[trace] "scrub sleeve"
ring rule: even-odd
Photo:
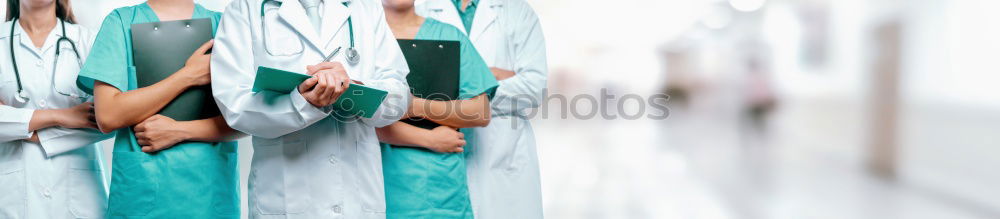
[[[437,153],[423,148],[405,147],[393,147],[382,143],[383,170],[386,193],[387,218],[473,218],[468,189],[464,153]],[[429,40],[450,40],[459,41],[461,46],[459,99],[469,99],[484,94],[491,97],[499,85],[492,74],[467,37],[455,27],[432,19],[427,18],[415,38]],[[468,143],[473,136],[470,129],[462,129]],[[475,147],[468,144],[466,148]]]
[[[142,153],[130,127],[116,130],[112,162],[112,176],[107,217],[112,218],[239,218],[239,183],[235,142],[208,143],[204,142],[183,142],[169,149],[155,153]],[[160,21],[147,3],[134,6],[119,8],[113,11],[106,17],[96,38],[88,59],[80,73],[77,82],[80,89],[92,94],[95,80],[104,82],[124,92],[137,89],[135,70],[132,64],[131,43],[131,24]],[[193,18],[212,18],[214,31],[221,15],[196,5]]]

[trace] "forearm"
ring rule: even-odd
[[[58,126],[58,123],[52,114],[57,113],[53,110],[35,110],[29,123],[28,131],[32,133],[31,137],[25,140],[32,142],[38,143],[40,142],[37,130],[55,126]]]
[[[94,92],[95,94],[95,111],[99,128],[103,132],[107,133],[114,130],[134,125],[155,114],[185,90],[193,84],[190,80],[183,78],[179,72],[153,85],[126,92],[122,92],[116,88],[108,84],[101,82],[97,82]],[[185,68],[180,71],[186,71]]]
[[[442,125],[459,128],[477,127],[489,125],[490,113],[489,100],[484,93],[482,95],[466,100],[440,101],[436,101],[419,98],[414,98],[411,109],[409,114],[428,119]]]
[[[241,137],[241,133],[231,128],[226,122],[222,116],[218,116],[200,120],[186,121],[180,121],[178,126],[187,134],[186,139],[193,141],[208,142],[216,142],[231,141]]]
[[[4,105],[0,105],[0,142],[4,142],[20,140],[30,140],[35,130],[37,130],[58,125],[52,115],[51,110],[36,110],[32,109],[16,108]]]
[[[33,132],[42,129],[59,125],[57,120],[55,114],[59,113],[58,110],[34,110],[34,114],[33,112],[28,127],[28,131]]]
[[[384,143],[401,146],[416,147],[421,147],[425,148],[428,144],[426,137],[430,135],[430,130],[421,128],[402,122],[396,122],[381,128],[376,128],[376,131],[379,141]]]

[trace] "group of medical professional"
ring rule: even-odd
[[[98,31],[90,31],[76,23],[70,0],[7,0],[6,20],[0,38],[0,144],[0,218],[240,218],[240,196],[236,138],[250,135],[253,145],[247,212],[251,218],[542,218],[541,193],[534,134],[523,111],[540,105],[547,81],[545,42],[536,13],[522,0],[233,0],[222,13],[206,9],[192,0],[149,0],[141,4],[116,9],[106,16]],[[132,59],[131,24],[201,18],[211,19],[215,38],[189,56],[183,68],[153,85],[138,88]],[[459,99],[441,102],[413,97],[405,79],[410,71],[396,39],[452,40],[461,43]],[[183,122],[156,113],[190,87],[210,85],[220,116]],[[372,118],[339,115],[330,105],[353,83],[387,91],[389,95]],[[290,70],[312,75],[289,94],[251,91],[258,65]],[[110,181],[105,176],[100,141],[114,138]],[[424,118],[443,125],[429,130],[398,121],[404,118]],[[328,61],[323,60],[343,48],[344,52]]]

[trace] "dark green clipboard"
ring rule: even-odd
[[[410,71],[406,78],[412,94],[417,97],[432,100],[444,101],[457,100],[459,96],[460,76],[460,41],[432,40],[409,40],[403,39],[398,42],[409,67]],[[400,121],[426,129],[432,129],[441,125],[428,120],[419,118],[408,118]]]
[[[202,45],[213,38],[211,18],[143,23],[131,25],[131,32],[133,59],[136,74],[137,86],[141,88],[152,85],[168,77],[183,67],[190,56]],[[158,113],[179,121],[188,121],[209,118],[220,115],[219,110],[215,102],[209,85],[190,88],[182,93],[161,109]]]

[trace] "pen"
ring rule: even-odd
[[[325,56],[324,62],[328,62],[334,58],[339,52],[342,48],[343,47],[338,47],[330,54],[326,57]]]

